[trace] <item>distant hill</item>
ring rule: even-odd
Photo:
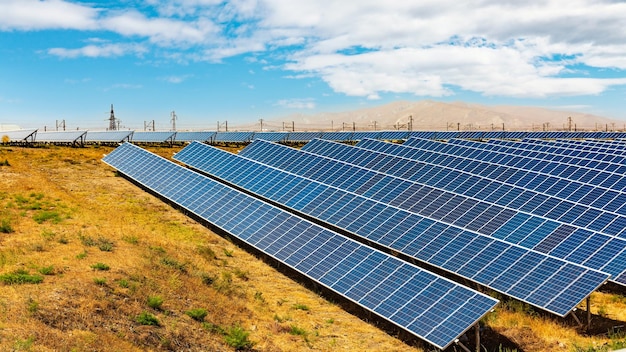
[[[605,130],[624,129],[626,121],[612,119],[584,113],[523,106],[490,106],[460,102],[447,103],[428,100],[419,101],[399,101],[376,107],[343,112],[312,114],[294,114],[283,117],[278,121],[293,121],[297,130],[352,130],[353,126],[357,130],[383,130],[406,129],[411,117],[414,130],[492,130],[502,130],[503,126],[507,130],[569,130],[569,117],[571,117],[571,128],[579,130]]]

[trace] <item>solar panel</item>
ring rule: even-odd
[[[432,344],[441,349],[445,349],[493,308],[497,304],[497,300],[459,285],[427,271],[349,239],[182,167],[133,145],[126,143],[105,157],[103,161],[118,170],[124,175],[199,217],[209,222],[321,285]]]
[[[75,143],[81,141],[84,137],[87,131],[81,130],[83,131],[55,131],[41,132],[37,132],[36,137],[36,142],[51,143]]]
[[[608,275],[522,248],[505,242],[434,220],[334,187],[309,179],[304,175],[294,175],[245,158],[194,142],[175,155],[174,159],[273,201],[390,249],[460,276],[559,315],[564,316],[606,279]],[[275,146],[285,150],[295,150],[290,148],[258,140],[246,148],[247,150],[253,146]],[[327,170],[326,165],[319,165],[310,173],[323,173]],[[552,269],[550,276],[546,278],[543,265],[549,264]],[[355,188],[364,186],[343,177],[345,181]],[[362,173],[354,172],[351,177],[360,178]],[[271,149],[266,153],[278,153],[278,149]],[[570,280],[581,281],[573,284]]]
[[[381,131],[377,138],[381,140],[405,140],[409,138],[408,135],[408,131]]]
[[[493,143],[502,146],[506,146],[518,151],[521,155],[528,154],[534,154],[533,151],[544,152],[550,155],[541,159],[546,160],[556,159],[562,161],[559,156],[565,156],[569,159],[576,159],[576,165],[586,166],[589,167],[590,163],[595,169],[604,170],[612,164],[617,164],[622,165],[626,162],[626,158],[622,155],[618,155],[607,149],[594,150],[579,148],[568,147],[563,145],[564,142],[555,142],[548,144],[541,142],[526,142],[520,141],[516,142],[504,141],[497,141]],[[588,160],[588,162],[583,161]]]
[[[176,132],[170,131],[135,131],[132,135],[132,142],[149,143],[160,143],[173,142]]]
[[[626,203],[626,195],[608,188],[566,179],[530,170],[502,165],[497,161],[485,162],[474,158],[475,154],[466,156],[467,148],[451,144],[444,144],[423,139],[419,144],[399,147],[370,140],[365,140],[358,144],[358,147],[401,157],[436,167],[443,173],[455,173],[463,180],[452,185],[442,185],[445,189],[478,197],[482,194],[473,194],[472,187],[477,184],[484,184],[492,193],[482,198],[497,204],[523,210],[558,221],[565,221],[590,230],[626,239],[626,208],[620,210]],[[531,209],[531,199],[541,199],[543,204]],[[527,204],[516,200],[521,197],[527,197]],[[436,184],[443,184],[435,179]]]
[[[196,141],[205,142],[210,141],[216,132],[212,131],[177,131],[175,137],[175,142],[189,142]]]
[[[396,180],[381,176],[373,171],[358,181],[365,182],[379,178],[375,182],[356,190],[365,194],[381,184],[399,185],[408,192],[388,195],[383,192],[375,193],[383,200],[422,215],[437,219],[493,237],[595,269],[608,272],[616,283],[626,284],[626,240],[582,228],[568,218],[562,217],[557,221],[547,219],[542,215],[533,215],[532,210],[560,203],[544,195],[534,196],[529,192],[510,195],[515,190],[511,187],[499,192],[489,179],[472,178],[449,169],[417,162],[394,155],[386,155],[380,152],[335,143],[316,140],[306,145],[301,152],[311,152],[352,164],[396,176]],[[368,140],[367,143],[385,145],[384,153],[390,154],[393,149],[421,155],[402,146]],[[277,158],[278,153],[257,155],[245,152],[240,155],[268,162],[268,158]],[[564,208],[563,212],[576,219],[582,214],[568,212],[569,208]],[[293,172],[298,165],[290,162],[288,169]],[[332,177],[340,181],[342,173],[334,173]],[[280,167],[285,167],[272,160],[271,164]],[[618,221],[615,225],[623,224],[620,231],[624,231],[623,223]],[[356,174],[351,169],[347,174]],[[499,202],[507,206],[498,206]],[[338,181],[328,180],[333,184]]]
[[[353,132],[323,132],[321,136],[319,138],[326,140],[338,141],[339,142],[352,140],[352,136]]]
[[[358,132],[354,132],[352,136],[352,140],[355,141],[361,140],[367,138],[377,139],[380,135],[381,132],[371,131],[360,132],[356,131]]]
[[[252,140],[264,140],[274,142],[284,142],[287,138],[289,133],[287,132],[255,132],[252,137]]]
[[[87,134],[85,136],[85,142],[92,143],[119,143],[125,141],[129,141],[133,133],[132,129],[125,131],[87,131]]]
[[[318,138],[322,135],[322,132],[289,132],[288,136],[286,140],[289,142],[299,142],[297,143],[303,142],[307,142],[313,139]]]
[[[485,151],[475,153],[474,158],[486,161],[498,161],[504,165],[531,170],[586,183],[595,186],[601,186],[620,191],[626,190],[626,180],[622,178],[626,173],[626,165],[621,165],[596,161],[590,166],[589,161],[558,155],[554,156],[544,152],[535,152],[527,155],[510,147],[500,146],[495,143],[481,143],[455,139],[448,143],[464,146],[466,153],[478,150]],[[405,144],[409,146],[419,142],[410,138]]]
[[[0,141],[8,140],[10,142],[28,142],[30,138],[30,142],[34,141],[37,131],[37,129],[21,129],[23,130],[0,131],[0,137],[4,137]]]
[[[212,143],[216,142],[227,143],[248,143],[251,139],[253,135],[253,132],[217,132],[213,138]]]

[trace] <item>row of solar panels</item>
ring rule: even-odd
[[[354,147],[317,138],[299,150],[258,139],[236,155],[196,142],[177,153],[174,159],[248,194],[241,204],[254,200],[261,200],[352,239],[429,268],[435,268],[465,282],[469,281],[564,317],[607,280],[626,286],[626,212],[623,192],[626,172],[620,164],[624,142],[539,141],[527,139],[523,142],[493,141],[487,143],[453,139],[446,143],[424,138],[410,138],[402,146],[365,138]],[[361,296],[351,296],[353,285],[343,286],[340,279],[327,286],[395,324],[439,347],[446,347],[473,324],[478,315],[484,315],[486,306],[463,305],[453,312],[441,312],[435,301],[424,305],[425,312],[435,312],[427,333],[396,320],[398,312],[378,311],[376,305],[368,305],[367,292],[360,291]],[[245,210],[232,213],[226,206],[213,209],[214,204],[203,199],[197,189],[160,192],[162,174],[155,171],[156,180],[147,187],[185,207],[186,201],[198,211],[203,211],[208,221],[236,236],[250,229],[250,221],[260,221],[276,227],[275,215],[251,214]],[[150,154],[125,144],[132,166],[122,172],[133,178],[143,174],[142,165],[132,164]],[[384,260],[360,273],[368,280],[371,275],[393,281],[396,269],[378,270]],[[315,261],[328,269],[337,263],[326,264],[325,259],[336,260],[350,254],[334,247],[331,255],[327,251]],[[406,297],[428,291],[430,282],[422,281],[411,291],[403,292]],[[450,327],[451,315],[469,314],[458,326]],[[207,218],[214,216],[234,227],[226,228]],[[407,303],[393,295],[388,298],[399,307]],[[283,237],[280,227],[273,236]],[[297,270],[299,265],[285,262]],[[442,328],[451,329],[449,334],[443,333]],[[184,202],[178,202],[173,197],[182,197]],[[426,313],[414,312],[416,318]]]
[[[9,142],[73,143],[118,143],[126,141],[144,143],[164,143],[200,141],[211,143],[247,143],[257,140],[290,143],[302,143],[317,139],[336,141],[359,141],[365,139],[392,140],[404,140],[412,138],[439,139],[443,140],[456,138],[473,139],[612,139],[624,138],[626,134],[621,132],[551,132],[461,131],[381,131],[345,132],[226,132],[204,131],[181,131],[177,132],[167,131],[86,131],[52,131],[42,132],[35,129],[0,132],[2,136],[6,136]]]

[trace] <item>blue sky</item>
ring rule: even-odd
[[[54,127],[57,120],[65,120],[67,128],[106,129],[111,103],[125,128],[143,129],[145,121],[155,120],[156,129],[169,129],[170,111],[176,111],[180,129],[215,129],[218,121],[228,121],[229,126],[252,127],[261,119],[276,120],[293,113],[337,112],[380,105],[397,100],[463,101],[491,105],[528,105],[583,112],[626,120],[626,2],[612,0],[527,1],[477,0],[460,2],[449,0],[364,0],[356,2],[321,0],[123,0],[119,1],[57,0],[0,0],[0,124],[17,124],[25,128]]]

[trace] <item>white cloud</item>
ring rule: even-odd
[[[160,79],[169,83],[175,84],[179,84],[183,82],[189,78],[193,77],[193,75],[177,75],[179,76],[174,75],[174,76],[161,77]]]
[[[306,109],[310,110],[315,109],[316,105],[314,99],[310,98],[303,99],[285,99],[277,101],[275,104],[277,106],[290,109],[299,109],[301,110]]]
[[[0,3],[0,30],[31,30],[54,29],[74,29],[85,30],[97,28],[97,16],[100,11],[97,9],[62,0],[2,0]]]
[[[417,1],[395,0],[362,0],[357,3],[331,0],[146,0],[143,7],[133,9],[120,6],[113,10],[59,0],[0,0],[0,30],[30,30],[63,29],[98,30],[121,36],[121,43],[106,43],[94,38],[87,46],[77,49],[54,48],[47,50],[50,54],[67,58],[139,55],[155,52],[163,59],[181,63],[197,61],[221,62],[226,58],[243,55],[248,63],[264,63],[264,69],[284,69],[290,78],[319,77],[336,92],[378,100],[383,93],[410,93],[420,96],[440,97],[454,94],[458,88],[492,96],[540,97],[599,94],[615,85],[624,85],[626,65],[626,32],[623,27],[626,10],[626,2],[606,0],[538,0],[524,1],[471,0],[462,2],[450,0],[425,0]],[[611,69],[615,78],[600,79],[593,73],[598,69]]]
[[[81,48],[74,49],[60,48],[52,48],[48,50],[48,53],[52,55],[64,58],[91,57],[91,58],[102,57],[117,57],[132,54],[140,55],[145,53],[149,50],[144,46],[140,44],[107,44],[103,45],[88,45]]]

